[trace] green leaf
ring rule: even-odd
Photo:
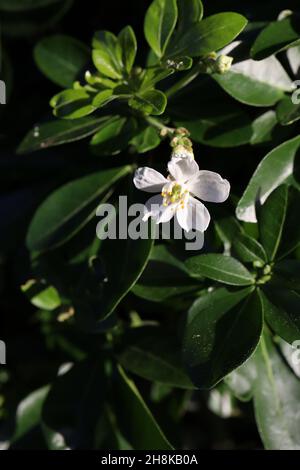
[[[212,52],[220,49],[228,44],[243,30],[247,23],[246,18],[237,13],[229,12],[225,12],[210,16],[188,28],[185,33],[179,36],[177,40],[172,41],[166,55],[171,56],[190,56],[192,57],[205,56]]]
[[[291,15],[286,18],[279,21],[273,22],[263,29],[256,39],[251,49],[251,56],[256,60],[260,60],[293,46],[297,45],[299,41],[300,27],[299,19],[297,15]]]
[[[136,39],[135,34],[131,26],[127,26],[119,33],[118,38],[122,52],[122,61],[125,69],[128,74],[130,73],[132,68],[134,64],[137,51],[137,43]]]
[[[246,286],[254,283],[254,277],[241,263],[232,257],[219,254],[206,254],[202,255],[196,256],[190,258],[186,261],[186,265],[190,273],[193,275],[203,276],[225,284],[241,286]]]
[[[268,257],[268,261],[273,261],[278,250],[281,238],[286,216],[288,200],[288,189],[286,185],[282,185],[275,189],[271,194],[263,205],[260,211],[259,224],[260,234],[260,238]]]
[[[44,75],[58,85],[65,88],[72,87],[74,81],[78,80],[81,72],[88,63],[90,59],[90,49],[84,44],[76,39],[66,35],[55,35],[44,38],[38,42],[34,49],[34,58],[37,65]]]
[[[83,89],[69,89],[63,91],[56,95],[51,99],[50,104],[54,109],[53,113],[57,117],[65,119],[77,119],[85,116],[95,111],[96,107],[91,104],[91,99],[88,93]]]
[[[47,285],[45,282],[38,281],[31,279],[21,286],[22,291],[28,298],[32,304],[38,308],[51,311],[54,310],[61,305],[61,300],[59,294],[56,289],[52,286]]]
[[[93,38],[92,45],[94,49],[92,53],[93,62],[98,71],[102,74],[110,78],[115,79],[121,79],[123,66],[122,59],[122,53],[121,46],[117,38],[113,33],[106,31],[99,31],[95,33]]]
[[[191,134],[191,138],[195,141],[209,146],[225,148],[230,147],[234,147],[246,144],[250,141],[252,133],[252,122],[246,113],[233,105],[226,106],[225,104],[219,102],[213,103],[208,107],[204,107],[199,110],[199,119],[193,120],[189,119],[185,120],[176,121],[176,125],[187,128]]]
[[[176,25],[178,13],[176,0],[154,0],[148,9],[145,17],[144,28],[144,34],[149,45],[160,59],[164,55],[165,51]]]
[[[100,156],[109,155],[114,155],[118,154],[129,145],[130,140],[136,132],[136,124],[133,118],[128,119],[125,117],[115,116],[103,123],[103,124],[91,140],[91,147],[93,153]]]
[[[113,408],[115,412],[118,425],[121,432],[125,438],[132,446],[134,450],[172,450],[172,447],[154,418],[133,381],[129,379],[121,367],[118,367],[118,382],[116,386],[113,390],[115,397]]]
[[[171,68],[167,69],[163,69],[159,67],[153,67],[155,68],[150,68],[145,71],[140,87],[141,90],[146,90],[153,87],[155,84],[163,80],[174,73],[174,69]]]
[[[131,146],[132,144],[138,153],[144,153],[149,151],[155,148],[159,145],[161,141],[159,136],[157,130],[150,126],[148,126],[135,136],[130,142]]]
[[[19,403],[16,413],[16,427],[13,435],[11,439],[11,443],[15,442],[24,436],[29,432],[35,427],[39,425],[41,420],[41,412],[43,404],[47,395],[49,391],[49,386],[45,386],[38,389],[31,393]]]
[[[293,87],[292,82],[279,62],[275,57],[271,57],[260,62],[256,62],[251,59],[234,64],[226,74],[213,74],[212,76],[217,83],[231,96],[241,102],[253,106],[272,106],[284,97],[284,91],[292,91]]]
[[[97,93],[97,95],[93,98],[92,105],[96,108],[100,108],[104,106],[110,102],[111,100],[115,98],[113,95],[113,90],[109,89],[105,90],[103,90]]]
[[[250,141],[251,145],[255,145],[265,143],[271,143],[274,137],[273,132],[278,122],[275,111],[271,110],[265,112],[255,119],[252,123],[253,133]]]
[[[281,125],[289,125],[299,120],[300,118],[300,104],[294,104],[290,96],[287,96],[279,102],[277,107],[276,110],[277,117]]]
[[[257,203],[263,204],[271,193],[279,186],[289,180],[293,173],[295,156],[300,144],[300,137],[298,136],[283,143],[268,153],[260,163],[256,169],[243,195],[238,204],[236,212],[238,219],[250,222],[256,222],[256,216],[255,207]]]
[[[282,258],[286,256],[293,251],[299,246],[300,242],[300,229],[299,218],[298,211],[299,213],[300,195],[300,191],[294,187],[290,187],[289,190],[288,200],[288,204],[285,222],[283,229],[281,242],[279,248],[279,257]]]
[[[252,399],[254,391],[254,388],[257,376],[256,364],[254,359],[255,353],[241,366],[236,369],[229,374],[224,380],[226,384],[230,389],[236,398],[237,398],[241,401],[248,401]]]
[[[51,194],[42,204],[38,209],[33,218],[30,225],[27,236],[27,245],[30,251],[44,251],[60,244],[71,237],[83,227],[92,216],[104,193],[115,183],[131,171],[131,166],[124,166],[118,168],[96,172],[66,184]]]
[[[134,328],[126,332],[123,336],[120,343],[117,348],[117,357],[119,362],[125,369],[142,377],[148,380],[186,389],[194,388],[184,371],[181,361],[181,350],[179,342],[172,335],[161,328],[153,326],[143,326],[145,327]]]
[[[32,129],[25,137],[19,146],[17,152],[19,154],[26,153],[72,142],[85,138],[95,133],[110,116],[100,117],[92,117],[88,116],[74,121],[60,120],[51,121],[44,124],[39,124]]]
[[[133,293],[139,297],[154,302],[161,302],[173,297],[177,298],[185,294],[199,290],[199,283],[189,276],[185,265],[164,246],[162,245],[157,245],[152,250],[150,259],[144,272],[139,281],[133,288]]]
[[[258,373],[255,389],[254,400],[255,414],[259,432],[264,444],[265,448],[269,450],[299,450],[299,432],[300,424],[299,417],[300,383],[288,366],[285,363],[273,344],[270,338],[266,336],[262,341],[255,355],[256,365]]]
[[[142,91],[130,99],[128,103],[131,107],[146,114],[159,115],[164,113],[167,103],[167,99],[164,93],[160,91],[152,89],[154,90],[150,90]]]
[[[177,0],[178,8],[178,29],[180,33],[187,31],[189,27],[196,23],[200,22],[203,16],[203,5],[201,0]]]
[[[233,243],[233,248],[238,257],[244,262],[252,262],[259,261],[265,263],[267,259],[266,253],[263,247],[258,241],[251,237],[247,235],[242,233],[238,233],[234,238]]]
[[[292,259],[285,259],[281,261],[277,261],[273,269],[275,275],[279,277],[279,282],[282,286],[286,286],[290,288],[295,290],[300,291],[300,261]]]
[[[266,320],[273,330],[282,338],[289,343],[292,343],[300,337],[300,294],[293,290],[278,284],[278,283],[265,285],[263,290],[262,299]]]
[[[71,450],[78,449],[94,449],[94,436],[98,420],[103,410],[105,396],[106,394],[106,381],[103,357],[96,361],[86,361],[78,363],[72,366],[70,370],[58,376],[52,385],[43,407],[42,418],[47,427],[63,436],[66,444]]]
[[[185,330],[183,347],[184,361],[193,383],[200,388],[212,388],[228,374],[247,360],[253,353],[259,341],[263,324],[261,304],[256,292],[249,296],[251,288],[231,292],[223,288],[219,288],[198,298],[192,306],[188,314],[187,324]],[[245,301],[241,302],[246,297]]]

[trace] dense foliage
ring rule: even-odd
[[[0,337],[7,344],[7,365],[0,368],[0,441],[3,448],[69,449],[151,449],[237,447],[276,449],[300,449],[299,419],[300,379],[298,350],[300,337],[300,232],[299,217],[300,195],[298,164],[300,108],[296,83],[300,66],[300,19],[297,12],[276,10],[274,2],[257,3],[248,8],[223,1],[212,6],[197,0],[157,0],[131,5],[125,13],[125,2],[111,1],[102,19],[93,1],[84,13],[87,25],[82,36],[77,31],[81,7],[73,0],[0,0],[0,13],[4,36],[2,77],[7,87],[7,105],[1,105],[1,213],[0,254],[3,326]],[[147,166],[165,173],[175,136],[182,143],[191,142],[199,168],[219,172],[231,182],[231,195],[224,205],[208,205],[211,219],[202,250],[186,251],[184,240],[163,240],[122,238],[101,240],[96,237],[97,208],[108,201],[118,208],[119,195],[127,195],[130,202],[145,202],[147,197],[133,186],[134,170]],[[120,18],[113,23],[111,12],[120,6]],[[122,25],[125,17],[133,26]],[[144,13],[144,35],[140,30]]]

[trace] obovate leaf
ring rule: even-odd
[[[263,247],[258,241],[244,233],[237,233],[234,238],[233,243],[233,250],[243,262],[254,262],[258,261],[262,263],[266,263],[267,259],[266,253]]]
[[[266,449],[271,450],[300,450],[299,440],[300,418],[298,413],[300,396],[300,382],[283,360],[277,351],[269,336],[266,335],[262,340],[255,355],[256,366],[258,375],[255,388],[254,399],[255,414],[259,432]]]
[[[48,78],[58,85],[65,88],[72,87],[74,81],[78,80],[83,69],[88,63],[90,59],[90,49],[84,44],[76,39],[66,35],[55,35],[44,38],[36,44],[34,51],[34,59],[39,68],[44,74]]]
[[[300,24],[298,15],[291,15],[286,18],[279,21],[273,22],[263,29],[256,39],[251,49],[251,56],[256,60],[260,60],[293,46],[297,45],[299,41],[300,29]]]
[[[53,113],[57,117],[64,119],[78,119],[92,113],[96,110],[96,107],[92,105],[91,99],[88,93],[83,89],[69,89],[63,91],[56,95],[51,99],[50,104],[54,109]]]
[[[145,128],[134,137],[130,142],[131,145],[135,148],[138,153],[144,153],[149,151],[155,148],[159,145],[161,141],[159,136],[157,130],[150,126],[149,126]]]
[[[131,166],[124,166],[118,168],[96,172],[66,184],[54,192],[44,201],[35,214],[31,222],[27,236],[27,245],[30,250],[37,251],[44,251],[56,246],[72,236],[82,228],[91,217],[100,201],[101,196],[115,183],[131,171]]]
[[[136,123],[134,119],[120,116],[113,116],[112,118],[104,122],[96,134],[92,138],[90,143],[92,152],[96,155],[102,156],[107,155],[114,155],[118,154],[129,145],[130,141],[136,132]]]
[[[16,153],[21,154],[68,143],[83,139],[95,133],[102,125],[106,121],[110,119],[110,116],[98,117],[92,117],[90,116],[72,121],[64,120],[58,120],[36,125],[25,137],[18,148]]]
[[[300,103],[298,104],[293,103],[293,102],[290,96],[283,98],[279,103],[276,109],[277,118],[282,125],[289,125],[299,120],[300,118]]]
[[[247,21],[245,17],[237,13],[229,12],[225,12],[223,13],[219,13],[206,18],[201,21],[194,24],[175,40],[171,42],[167,52],[167,56],[189,56],[194,57],[207,55],[212,52],[220,49],[230,43],[243,30],[247,23]]]
[[[260,338],[263,324],[261,302],[256,292],[251,294],[251,288],[231,292],[224,288],[220,288],[206,294],[196,300],[189,311],[185,330],[183,347],[184,361],[192,381],[198,388],[210,388],[217,384],[224,377],[248,359],[256,348]]]
[[[191,26],[195,23],[200,22],[203,16],[203,5],[201,0],[177,0],[178,8],[178,31],[181,33],[187,30]]]
[[[118,38],[122,52],[122,59],[123,65],[127,73],[129,74],[134,64],[135,59],[137,51],[137,43],[134,31],[130,26],[127,26],[119,33]]]
[[[298,136],[283,143],[268,153],[258,166],[253,175],[243,195],[238,204],[236,212],[238,219],[248,222],[257,222],[255,207],[257,203],[263,204],[271,193],[279,186],[284,183],[289,181],[293,174],[295,156],[300,144],[300,137]]]
[[[241,263],[232,257],[219,254],[205,254],[203,255],[195,256],[190,258],[186,261],[186,265],[190,274],[206,277],[228,285],[245,286],[250,285],[254,283],[254,277]]]
[[[99,31],[95,33],[93,38],[92,45],[94,49],[92,53],[92,58],[95,66],[100,73],[112,79],[121,79],[123,66],[122,59],[122,53],[121,46],[116,36],[112,33],[108,31]]]
[[[158,57],[161,58],[164,54],[167,46],[175,27],[177,19],[178,13],[176,0],[154,0],[148,9],[145,17],[144,28],[144,33],[148,43]]]

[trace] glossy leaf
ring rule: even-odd
[[[146,114],[160,115],[164,112],[167,104],[167,99],[164,93],[160,91],[156,90],[147,90],[139,93],[129,100],[128,104],[133,108]]]
[[[154,0],[148,9],[145,17],[144,28],[144,33],[149,45],[158,57],[162,57],[164,54],[167,46],[175,27],[178,13],[176,0]]]
[[[243,262],[254,262],[258,261],[264,263],[267,261],[267,256],[265,251],[262,245],[258,241],[251,237],[247,235],[242,233],[238,233],[235,237],[233,241],[233,249],[236,254]]]
[[[202,19],[203,15],[203,5],[201,0],[177,0],[178,8],[178,28],[179,32],[184,32],[195,23],[198,23]]]
[[[91,140],[91,148],[93,153],[100,156],[107,155],[114,155],[118,154],[127,147],[131,139],[136,133],[136,123],[132,118],[128,119],[125,117],[115,116],[103,123],[103,124]]]
[[[264,296],[262,293],[262,299],[264,307],[265,317],[268,323],[275,332],[282,338],[289,343],[291,343],[299,338],[300,332],[300,294],[296,291],[280,285],[276,284],[271,284],[264,287]]]
[[[122,70],[123,66],[122,59],[122,53],[121,46],[116,36],[112,33],[108,31],[99,31],[95,33],[93,38],[92,45],[94,49],[92,53],[92,58],[95,66],[100,73],[112,79],[120,79],[122,76]]]
[[[69,89],[63,91],[56,95],[51,99],[50,104],[54,109],[53,113],[57,117],[64,119],[78,119],[92,113],[92,112],[96,110],[96,107],[92,105],[90,97],[88,93],[83,89]]]
[[[117,350],[117,357],[119,362],[125,369],[142,377],[148,380],[186,389],[194,388],[184,371],[181,361],[181,350],[179,341],[166,332],[161,328],[150,326],[144,327],[134,328],[125,333]]]
[[[266,337],[261,343],[255,356],[256,363],[258,374],[255,390],[254,400],[255,414],[259,432],[264,444],[265,448],[271,450],[299,450],[299,430],[300,426],[298,408],[300,396],[300,382],[283,360],[277,351],[270,338]]]
[[[95,118],[90,116],[72,121],[64,120],[56,120],[35,126],[25,137],[18,148],[17,152],[21,154],[73,142],[87,137],[95,133],[109,117],[109,116]]]
[[[220,49],[235,39],[238,34],[243,30],[247,23],[246,18],[237,13],[229,12],[224,13],[219,13],[206,18],[190,27],[190,28],[175,41],[170,44],[170,47],[167,52],[168,56],[189,56],[194,57],[207,55],[212,52]]]
[[[248,359],[256,348],[260,338],[263,324],[261,304],[256,292],[251,295],[251,288],[231,292],[224,288],[220,288],[197,299],[189,311],[184,337],[183,352],[186,366],[193,383],[200,388],[210,388],[217,384],[224,377]]]
[[[278,121],[276,115],[275,111],[271,110],[262,114],[257,118],[253,121],[252,126],[253,132],[250,143],[254,145],[272,142],[273,138],[273,132]]]
[[[117,393],[115,393],[114,407],[116,412],[116,417],[119,428],[122,434],[135,450],[172,450],[172,447],[154,418],[133,381],[127,376],[120,366],[118,369],[118,382]]]
[[[47,285],[45,282],[41,282],[31,279],[21,286],[21,290],[28,298],[32,304],[38,308],[51,311],[55,309],[61,305],[61,300],[59,295],[56,289],[52,286]]]
[[[300,144],[300,139],[298,136],[283,143],[268,153],[258,166],[255,171],[243,195],[238,204],[236,212],[238,219],[250,222],[256,222],[256,216],[255,207],[257,203],[263,204],[271,193],[279,186],[289,180],[293,173],[295,156]]]
[[[294,104],[289,95],[279,102],[276,111],[279,122],[283,125],[289,125],[299,120],[300,118],[300,104]]]
[[[260,60],[286,49],[294,46],[299,42],[300,26],[298,15],[291,15],[286,18],[279,21],[273,22],[263,29],[256,39],[252,47],[251,52],[252,57],[256,60]]]
[[[131,140],[130,144],[135,148],[138,153],[144,153],[149,151],[155,148],[159,145],[161,141],[159,136],[157,130],[150,126],[148,126],[139,133]]]
[[[274,190],[263,205],[260,211],[259,225],[260,229],[260,238],[268,257],[268,261],[273,261],[278,250],[281,238],[286,216],[288,200],[288,189],[286,185],[283,185]]]
[[[97,172],[91,174],[66,184],[51,194],[42,204],[38,209],[30,225],[27,237],[27,245],[30,250],[39,251],[43,251],[59,244],[73,236],[91,217],[100,201],[101,196],[115,183],[131,171],[131,166],[124,166],[119,168]]]
[[[254,277],[241,263],[232,257],[219,254],[205,254],[203,255],[196,256],[189,258],[186,262],[186,266],[191,274],[209,278],[225,284],[241,286],[249,285],[254,283]]]
[[[284,97],[284,91],[292,91],[293,87],[292,82],[279,62],[275,57],[271,57],[260,62],[256,62],[250,59],[234,64],[226,74],[213,74],[214,79],[228,94],[242,103],[254,106],[272,106]]]
[[[44,38],[35,46],[34,53],[34,59],[39,68],[44,74],[48,78],[58,85],[65,88],[72,87],[74,82],[79,78],[81,73],[88,63],[90,59],[90,53],[89,48],[78,40],[69,36],[63,35],[55,35]]]

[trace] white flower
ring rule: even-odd
[[[210,215],[206,207],[194,197],[196,197],[204,201],[220,203],[225,201],[229,197],[230,184],[218,174],[214,172],[203,170],[199,170],[199,166],[191,155],[179,155],[174,152],[168,166],[169,175],[166,179],[162,174],[151,168],[147,167],[143,167],[136,170],[134,178],[134,183],[137,188],[152,193],[161,193],[152,197],[147,201],[143,220],[147,220],[151,216],[157,224],[167,222],[176,214],[179,225],[187,232],[193,229],[203,232],[207,229],[210,221]]]

